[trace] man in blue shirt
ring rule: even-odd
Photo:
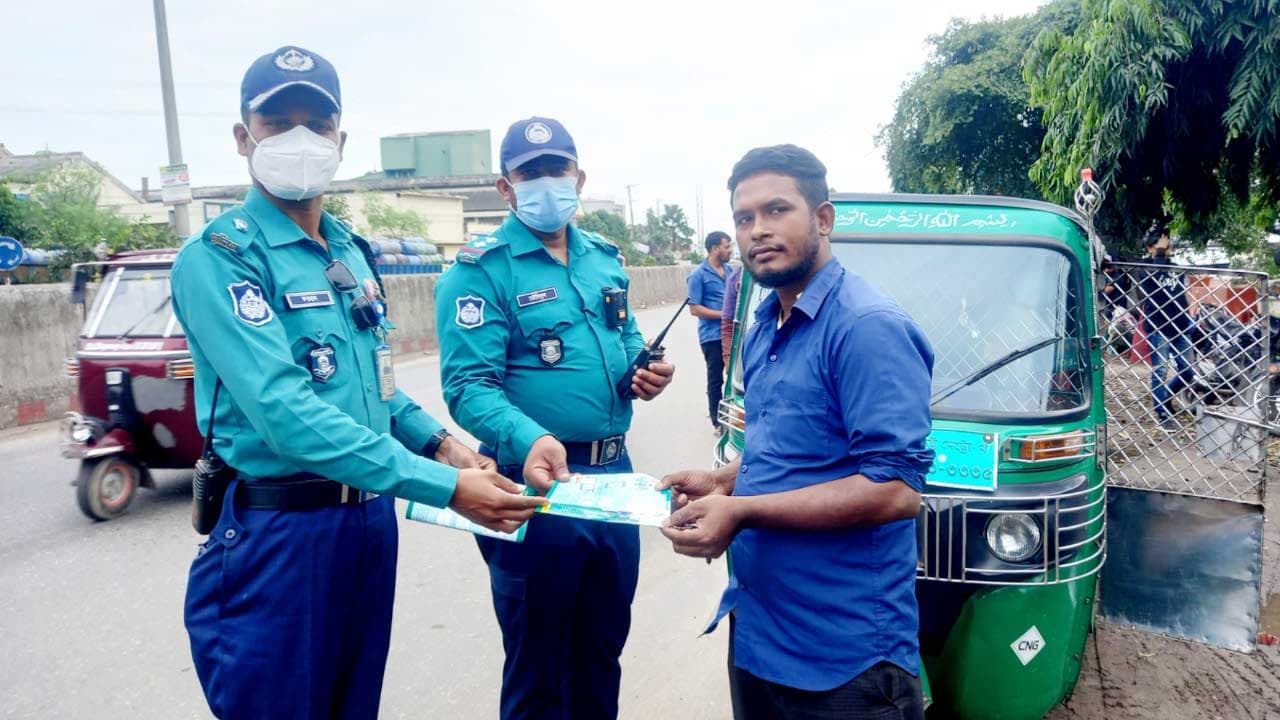
[[[731,610],[731,680],[735,718],[923,718],[918,662],[918,612],[914,594],[917,555],[915,524],[924,477],[934,455],[924,445],[931,426],[929,399],[933,353],[922,333],[900,307],[834,259],[828,237],[835,223],[823,166],[809,151],[787,145],[751,150],[736,164],[729,182],[737,239],[746,268],[758,283],[775,291],[761,303],[744,343],[746,430],[743,457],[718,471],[682,471],[664,478],[682,506],[662,529],[678,553],[709,559],[731,549],[733,572],[716,621]]]
[[[713,428],[718,428],[717,414],[722,392],[724,365],[722,351],[720,327],[726,284],[727,264],[732,257],[732,246],[730,237],[722,231],[713,231],[706,236],[704,244],[707,254],[706,260],[693,271],[688,280],[689,312],[698,318],[698,336],[707,367],[707,391],[709,406],[709,415]]]

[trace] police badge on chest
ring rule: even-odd
[[[335,353],[333,346],[329,344],[325,344],[310,350],[308,359],[311,373],[313,380],[320,383],[328,383],[335,374],[337,369]]]
[[[541,362],[548,367],[553,367],[559,364],[563,358],[563,341],[558,337],[546,337],[539,341],[539,354]]]

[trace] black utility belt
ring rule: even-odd
[[[243,481],[236,486],[235,499],[237,506],[247,509],[294,511],[303,511],[343,505],[359,505],[377,498],[378,494],[361,490],[329,479],[310,478],[301,480],[279,479],[258,480],[250,482]]]
[[[604,466],[616,462],[626,456],[625,435],[617,435],[598,440],[585,442],[563,442],[567,455],[567,459],[570,464],[598,466]]]

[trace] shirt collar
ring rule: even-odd
[[[543,241],[535,235],[517,218],[514,212],[510,212],[503,224],[501,230],[506,241],[514,256],[519,256],[546,249]],[[574,255],[581,255],[586,249],[585,241],[571,222],[567,227],[567,242]]]
[[[828,296],[844,275],[844,267],[833,257],[813,276],[792,308],[801,312],[811,320],[815,318]],[[764,299],[756,311],[757,321],[768,321],[772,318],[775,326],[780,304],[775,291]]]
[[[310,239],[293,221],[277,207],[255,186],[248,190],[242,207],[260,228],[267,245],[275,247]],[[350,232],[343,223],[327,213],[323,213],[320,227],[326,241],[343,243],[350,240]]]

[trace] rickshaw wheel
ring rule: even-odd
[[[141,470],[134,462],[119,456],[83,461],[79,472],[76,495],[79,507],[85,515],[96,520],[109,520],[120,516],[125,512],[137,489],[141,476]]]

